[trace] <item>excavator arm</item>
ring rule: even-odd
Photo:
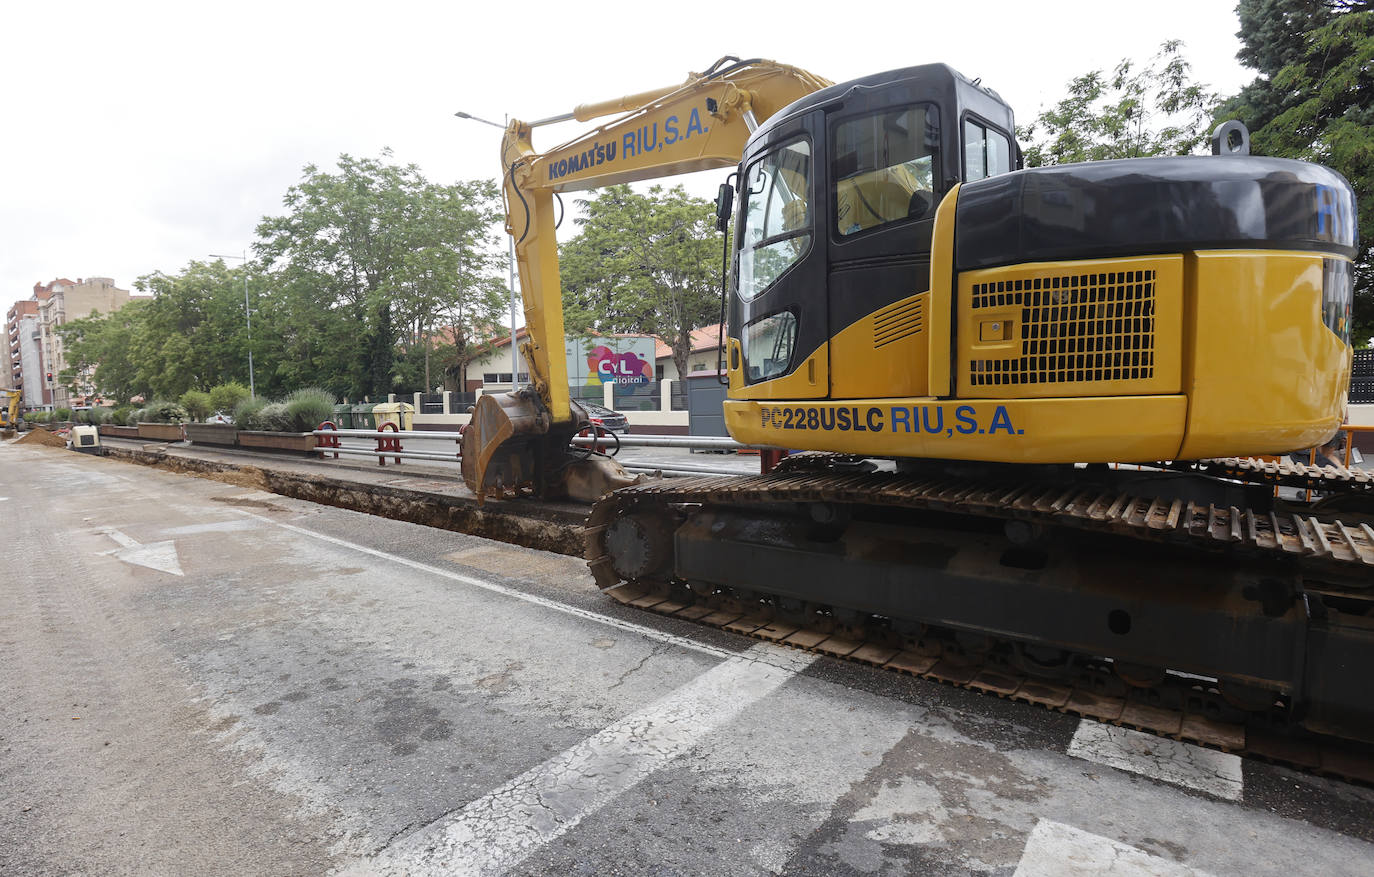
[[[568,496],[589,501],[632,480],[612,460],[599,456],[569,456],[568,439],[586,424],[571,402],[565,356],[562,299],[555,227],[555,194],[737,165],[749,136],[763,121],[799,98],[832,84],[827,80],[794,67],[759,59],[744,61],[728,56],[677,85],[578,107],[569,114],[529,123],[513,119],[506,129],[501,150],[508,233],[513,235],[529,339],[521,348],[530,370],[531,385],[511,393],[480,398],[463,439],[463,474],[468,485],[479,498],[531,486],[541,496]],[[531,134],[538,125],[569,120],[586,121],[619,114],[615,119],[545,153],[537,152]]]

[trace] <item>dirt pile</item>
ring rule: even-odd
[[[28,431],[24,436],[19,439],[16,443],[38,444],[55,447],[66,447],[66,440],[57,434],[40,428]]]

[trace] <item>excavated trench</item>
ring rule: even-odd
[[[270,468],[171,455],[152,449],[104,446],[108,457],[344,509],[481,537],[577,557],[584,556],[583,515],[523,502],[517,511],[507,503],[491,502],[480,508],[472,498],[439,494],[388,485],[363,484],[322,474],[307,475]]]

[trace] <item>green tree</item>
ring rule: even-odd
[[[229,268],[220,260],[209,262],[192,261],[178,274],[154,273],[138,278],[134,287],[154,296],[142,313],[143,324],[136,351],[140,368],[136,380],[141,392],[173,399],[190,389],[206,387],[230,380],[247,380],[247,336],[244,308],[244,273],[255,283],[258,272],[250,265]]]
[[[1017,132],[1029,167],[1086,161],[1193,153],[1206,141],[1217,96],[1192,78],[1191,65],[1182,57],[1180,40],[1165,41],[1158,52],[1144,67],[1124,58],[1109,75],[1098,69],[1069,81],[1067,96]]]
[[[66,360],[70,369],[77,373],[94,366],[93,382],[98,392],[107,397],[126,402],[134,396],[151,392],[140,381],[139,350],[146,332],[144,314],[151,301],[135,300],[109,315],[92,314],[88,317],[71,321],[57,328],[64,342]]]
[[[668,190],[656,185],[645,194],[636,193],[626,184],[605,188],[578,202],[586,214],[577,220],[582,232],[560,247],[565,322],[572,333],[621,332],[655,335],[671,347],[679,375],[686,375],[692,330],[719,320],[720,240],[714,229],[714,204],[710,200],[689,196],[680,185]]]
[[[1342,173],[1353,185],[1360,208],[1352,337],[1360,345],[1374,335],[1374,206],[1374,0],[1241,0],[1237,8],[1243,47],[1236,57],[1260,75],[1221,107],[1218,119],[1239,117],[1251,130],[1254,153],[1303,159],[1325,164]]]
[[[286,215],[265,218],[257,229],[262,241],[253,247],[267,268],[273,293],[263,304],[262,323],[272,328],[280,356],[275,373],[278,382],[293,386],[316,384],[345,395],[381,395],[393,390],[398,382],[397,350],[416,345],[422,353],[444,320],[484,322],[484,312],[500,287],[491,270],[494,246],[490,226],[497,213],[495,185],[477,182],[446,186],[428,182],[415,165],[399,166],[386,162],[389,150],[378,159],[341,156],[334,174],[307,165],[303,177],[285,196]]]
[[[413,248],[404,254],[397,278],[403,292],[397,311],[406,328],[402,341],[402,356],[424,374],[407,386],[423,386],[427,393],[433,386],[430,360],[435,360],[451,388],[464,389],[467,365],[484,351],[481,343],[506,306],[507,289],[500,276],[507,263],[492,228],[503,218],[495,182],[483,180],[428,188],[425,198],[418,203]]]

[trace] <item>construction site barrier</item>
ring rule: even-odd
[[[333,455],[333,459],[339,459],[337,449],[341,448],[337,426],[331,421],[325,421],[318,426],[314,433],[316,437],[316,448],[319,452],[322,460],[325,456],[325,448],[336,449]]]
[[[377,427],[378,434],[376,438],[377,444],[378,462],[379,466],[385,466],[385,458],[395,452],[394,460],[396,465],[400,465],[402,461],[399,455],[403,450],[400,442],[399,427],[394,422],[386,421]],[[393,436],[387,436],[388,427]]]

